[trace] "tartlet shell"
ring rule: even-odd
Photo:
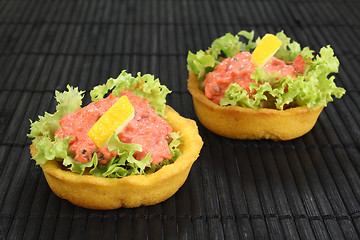
[[[61,167],[61,163],[55,160],[47,161],[42,167],[46,179],[50,187],[55,194],[61,198],[66,199],[75,205],[86,208],[103,210],[124,207],[130,208],[145,205],[153,205],[161,202],[169,198],[182,186],[186,179],[193,164],[198,157],[203,144],[203,141],[198,133],[198,129],[195,121],[181,117],[177,112],[170,107],[166,106],[165,114],[169,123],[172,127],[173,131],[180,132],[183,142],[180,148],[182,152],[182,156],[177,159],[173,164],[166,165],[156,172],[148,175],[134,175],[116,179],[110,178],[103,178],[90,175],[81,175],[65,170]],[[29,149],[33,157],[37,151],[32,144]]]
[[[311,130],[315,124],[324,106],[317,107],[313,109],[306,107],[297,107],[284,110],[266,109],[252,109],[235,106],[229,106],[223,107],[216,104],[207,98],[204,93],[199,87],[199,83],[196,75],[190,71],[188,81],[188,89],[192,96],[195,111],[199,120],[206,128],[215,133],[222,136],[235,139],[262,139],[283,140],[290,140],[302,136]]]

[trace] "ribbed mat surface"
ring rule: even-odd
[[[360,2],[356,0],[302,0],[298,1],[264,0],[246,1],[192,0],[80,0],[76,1],[64,0],[47,1],[43,0],[0,0],[0,239],[360,239],[360,233],[360,51]],[[198,122],[200,134],[204,141],[204,146],[184,185],[173,197],[155,206],[107,211],[95,211],[77,207],[55,196],[49,188],[41,170],[29,156],[29,119],[35,120],[46,111],[53,112],[55,108],[54,90],[64,90],[67,84],[91,91],[94,85],[103,84],[109,77],[115,77],[124,69],[134,74],[138,72],[153,74],[173,91],[168,98],[168,103],[183,116],[197,120],[186,84],[187,75],[186,62],[187,53],[207,48],[213,40],[227,32],[236,33],[242,29],[255,30],[258,35],[282,30],[302,45],[317,50],[330,43],[342,64],[336,78],[336,84],[348,90],[342,99],[337,99],[324,110],[312,131],[300,138],[287,142],[233,140],[221,137],[207,130]],[[88,94],[84,102],[90,101]]]

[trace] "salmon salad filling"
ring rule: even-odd
[[[32,122],[29,137],[33,138],[33,143],[38,152],[33,158],[40,165],[44,164],[49,160],[55,159],[62,162],[65,169],[82,174],[90,174],[101,177],[117,178],[137,174],[148,174],[156,171],[165,165],[173,163],[181,154],[179,147],[181,143],[181,137],[178,133],[173,131],[166,119],[165,112],[166,95],[170,92],[165,86],[160,84],[159,80],[148,74],[135,77],[124,71],[116,79],[110,78],[106,84],[95,87],[90,93],[92,102],[85,107],[81,107],[84,92],[68,85],[68,90],[61,93],[56,91],[55,96],[58,103],[55,114],[45,113],[44,117],[40,116],[38,121]],[[126,96],[134,109],[134,116],[119,133],[114,133],[108,140],[106,146],[98,146],[89,136],[89,131],[102,116],[118,101],[121,96]]]
[[[287,37],[283,31],[277,33],[276,37],[280,43],[279,47],[264,65],[260,66],[253,61],[252,56],[261,39],[254,39],[254,32],[241,31],[235,35],[228,33],[212,42],[211,46],[206,51],[200,50],[196,53],[188,52],[187,65],[188,71],[196,74],[199,81],[199,88],[203,90],[206,97],[217,105],[224,106],[233,105],[253,109],[266,108],[282,110],[293,107],[302,106],[313,108],[320,106],[326,106],[328,102],[333,101],[333,96],[340,98],[345,93],[345,89],[336,86],[334,82],[335,78],[333,74],[338,72],[339,62],[330,46],[322,47],[317,55],[307,47],[301,48],[300,44]]]

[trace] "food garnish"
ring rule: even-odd
[[[128,123],[134,118],[134,108],[130,102],[127,96],[122,96],[108,109],[92,127],[88,133],[88,135],[96,144],[100,148],[106,146],[111,136],[115,133],[116,135],[125,128]]]
[[[261,67],[265,65],[274,55],[278,50],[282,44],[281,40],[272,34],[266,34],[260,41],[257,45],[251,56],[253,61],[255,62],[257,66]]]

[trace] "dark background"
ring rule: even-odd
[[[239,239],[356,239],[360,237],[360,117],[359,74],[360,2],[356,0],[286,1],[276,0],[234,1],[208,0],[152,0],[121,1],[117,0],[57,0],[53,1],[37,0],[0,0],[0,239]],[[187,76],[186,61],[187,53],[207,48],[214,39],[228,32],[235,34],[243,30],[256,30],[257,36],[282,30],[296,41],[317,51],[323,46],[331,44],[341,63],[335,82],[347,90],[343,98],[337,99],[324,110],[312,131],[300,138],[285,142],[232,140],[215,135],[198,123],[200,133],[205,143],[199,158],[195,163],[185,184],[173,197],[155,206],[101,211],[83,209],[57,197],[50,191],[40,168],[30,158],[29,150],[30,140],[25,136],[29,131],[29,119],[35,120],[46,111],[53,112],[55,108],[54,89],[63,91],[68,83],[87,91],[111,77],[115,77],[124,69],[134,74],[138,72],[155,74],[172,92],[167,102],[182,115],[197,120],[186,84]],[[89,102],[88,94],[84,101]]]

